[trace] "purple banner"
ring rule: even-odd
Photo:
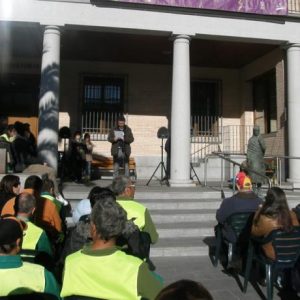
[[[111,0],[117,2],[123,2],[132,3],[147,4],[178,7],[193,8],[230,11],[237,12],[260,14],[269,15],[287,15],[288,12],[287,3],[288,0]]]

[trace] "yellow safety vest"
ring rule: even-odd
[[[138,270],[142,263],[141,259],[128,255],[121,251],[117,250],[111,254],[100,256],[102,255],[90,255],[84,254],[81,249],[80,251],[66,257],[63,284],[61,295],[63,297],[74,295],[92,297],[103,299],[124,300],[132,300],[141,299],[137,292],[137,284]]]
[[[54,197],[48,194],[43,194],[42,192],[41,197],[42,197],[47,199],[53,202],[55,205],[59,213],[60,213],[60,211],[62,207],[62,203],[60,202]]]
[[[27,222],[27,229],[24,233],[22,248],[22,249],[27,250],[35,250],[38,242],[43,232],[43,229],[42,229],[31,222]]]
[[[0,137],[1,138],[3,138],[6,142],[10,142],[10,140],[7,134],[2,134]]]
[[[133,218],[135,219],[134,222],[139,228],[142,231],[145,226],[145,214],[146,208],[141,204],[135,201],[131,200],[127,200],[117,199],[117,201],[123,208],[127,213],[127,219],[129,220]]]
[[[14,295],[19,294],[28,294],[34,292],[43,293],[45,289],[45,280],[44,269],[42,266],[34,264],[23,262],[22,266],[15,268],[0,269],[0,276],[1,280],[0,289],[0,296],[6,296],[12,294]]]

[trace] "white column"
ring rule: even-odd
[[[300,44],[292,44],[287,47],[287,81],[288,103],[288,142],[289,156],[300,157],[300,137],[299,133],[300,123]],[[289,160],[289,181],[293,182],[294,187],[300,187],[300,160]]]
[[[57,156],[58,140],[59,94],[60,46],[60,29],[56,26],[46,26],[44,31],[43,48],[41,68],[41,78],[39,104],[39,124],[38,145],[39,157],[50,166],[57,170]]]
[[[179,35],[174,37],[173,56],[173,67],[172,90],[172,100],[171,123],[171,175],[170,182],[171,186],[192,186],[194,185],[190,178],[190,125],[190,117],[191,113],[190,102],[190,64],[189,51],[190,37],[185,35]]]

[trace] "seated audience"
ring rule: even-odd
[[[91,211],[91,203],[90,199],[95,195],[101,192],[103,188],[99,187],[100,186],[96,186],[91,189],[87,199],[82,199],[77,205],[73,212],[72,218],[73,218],[74,223],[77,223],[82,216],[86,215],[90,215]]]
[[[143,205],[134,200],[135,187],[130,178],[125,176],[118,176],[113,179],[112,186],[112,190],[117,197],[117,201],[123,208],[127,212],[127,216],[128,220],[133,220],[140,230],[149,234],[151,239],[152,244],[156,243],[158,239],[158,234],[149,212],[147,208]]]
[[[24,124],[20,122],[16,121],[18,122],[15,122],[14,127],[16,131],[16,136],[13,142],[12,143],[12,148],[15,164],[15,171],[18,172],[22,172],[28,165],[35,164],[42,164],[42,162],[36,155],[32,150],[29,144],[25,134],[26,129]]]
[[[16,204],[17,218],[21,220],[27,224],[27,229],[24,234],[23,239],[22,250],[21,255],[24,261],[39,263],[48,269],[52,269],[54,265],[53,256],[53,250],[47,235],[43,229],[37,226],[30,221],[33,215],[35,208],[36,204],[36,200],[34,196],[30,194],[26,193],[22,193],[16,197]]]
[[[244,177],[242,175],[236,182],[238,192],[234,195],[232,197],[226,198],[221,203],[220,207],[217,211],[216,216],[218,223],[222,225],[223,234],[226,239],[231,242],[236,242],[236,237],[233,231],[225,222],[227,218],[236,213],[251,212],[255,212],[262,201],[252,190],[252,186],[250,178],[247,176]]]
[[[10,124],[11,125],[8,125],[6,129],[0,136],[0,141],[3,142],[11,143],[14,139],[16,135],[16,131],[15,130],[14,125]]]
[[[36,208],[33,215],[33,223],[38,226],[44,229],[47,233],[53,242],[58,240],[62,238],[62,222],[54,203],[48,199],[44,198],[40,195],[43,183],[42,179],[37,176],[33,175],[28,177],[25,181],[24,188],[24,192],[34,195],[36,199]],[[3,208],[1,214],[4,215],[8,214],[15,215],[15,197],[6,203]]]
[[[160,280],[149,270],[147,265],[140,259],[126,254],[116,248],[116,239],[122,233],[127,219],[126,213],[117,202],[111,199],[106,199],[101,201],[97,201],[93,208],[91,216],[91,227],[92,243],[76,253],[70,255],[66,258],[61,296],[65,297],[73,295],[92,297],[103,299],[139,299],[142,297],[151,300],[155,298],[162,286]]]
[[[237,174],[235,179],[235,183],[238,182],[244,181],[243,180],[247,175],[248,177],[248,173],[246,169],[247,167],[247,162],[245,161],[241,163],[239,172]]]
[[[23,235],[23,231],[26,226],[19,220],[13,217],[8,217],[0,219],[0,275],[1,281],[0,296],[4,296],[21,294],[44,293],[52,295],[59,299],[60,299],[58,286],[54,276],[40,265],[23,262],[19,254],[21,248]],[[29,295],[27,299],[31,299]]]
[[[75,252],[83,248],[85,244],[90,243],[92,239],[90,229],[90,215],[91,209],[89,213],[81,216],[75,227],[70,230],[66,239],[64,248],[59,261],[63,262],[66,256]],[[93,208],[96,202],[101,201],[104,199],[110,199],[115,201],[116,199],[112,191],[107,188],[95,187],[90,191],[89,207]]]
[[[42,188],[41,197],[45,198],[49,200],[55,204],[57,211],[60,216],[62,221],[64,225],[65,223],[66,217],[69,209],[71,211],[71,207],[67,200],[65,200],[59,193],[58,196],[55,192],[55,185],[53,181],[53,180],[46,178],[44,179],[43,180],[43,184]]]
[[[295,213],[289,209],[285,193],[281,188],[277,187],[273,187],[268,190],[265,201],[255,214],[254,218],[251,232],[253,236],[260,237],[266,237],[271,231],[276,229],[280,229],[287,232],[291,230],[293,226],[299,226],[299,222]],[[275,255],[272,243],[267,243],[262,246],[266,256],[271,259],[275,259]]]
[[[3,208],[7,202],[11,199],[16,197],[20,192],[21,185],[20,184],[20,178],[17,176],[9,174],[10,175],[5,175],[2,179],[0,183],[0,215]]]
[[[56,173],[54,169],[46,165],[45,161],[42,160],[38,157],[36,152],[30,144],[28,139],[26,136],[26,125],[20,122],[16,122],[14,126],[17,133],[16,137],[12,143],[12,150],[15,166],[14,164],[14,168],[15,172],[22,172],[35,175],[38,174],[48,174],[49,179],[53,180],[55,187],[55,192],[58,193],[58,187],[56,179]]]
[[[160,292],[155,299],[156,300],[213,300],[213,298],[205,287],[201,284],[197,282],[190,280],[180,280],[178,281],[173,283],[167,286],[163,289]]]
[[[6,168],[7,172],[13,172],[14,168],[14,159],[12,149],[12,142],[14,141],[16,134],[16,132],[14,128],[14,125],[8,125],[6,129],[2,135],[0,135],[0,148],[5,149],[6,149],[7,153]]]

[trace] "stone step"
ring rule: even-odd
[[[189,210],[194,211],[192,210],[211,209],[215,209],[219,208],[221,201],[221,200],[204,199],[197,201],[188,199],[180,200],[176,201],[165,201],[161,202],[155,201],[149,201],[145,202],[143,201],[139,201],[142,203],[152,212],[157,211],[172,210],[176,211],[183,210]]]
[[[167,210],[161,211],[155,210],[151,211],[151,215],[152,219],[156,225],[166,223],[170,223],[195,222],[208,221],[215,220],[216,211],[214,209],[212,210],[201,209],[199,210],[182,210],[174,212],[174,210]]]
[[[163,213],[164,211],[168,211],[173,210],[175,214],[179,214],[183,211],[187,211],[187,210],[191,211],[200,210],[212,210],[216,211],[220,206],[222,199],[203,199],[196,201],[192,199],[174,199],[161,202],[160,200],[153,200],[143,201],[136,200],[140,202],[146,206],[152,214],[159,212]],[[288,197],[289,208],[293,208],[300,204],[300,197]],[[79,201],[78,199],[68,199],[73,207],[74,209]]]
[[[189,256],[187,257],[196,256],[207,256],[208,252],[208,247],[205,245],[201,246],[194,246],[172,247],[165,247],[151,248],[150,253],[150,257],[176,257]]]
[[[208,245],[215,245],[215,239],[212,235],[207,237],[180,238],[168,239],[161,238],[156,245],[151,246],[151,250],[150,257],[168,257],[175,256],[173,257],[188,256],[203,256],[208,254],[209,249]]]
[[[208,198],[216,199],[220,199],[221,197],[221,192],[219,191],[215,191],[204,189],[199,189],[196,191],[191,192],[191,191],[184,192],[182,191],[173,191],[173,188],[171,191],[159,192],[150,192],[150,193],[146,191],[141,192],[137,191],[135,194],[135,198],[141,200],[163,200],[184,199],[210,199]],[[230,197],[232,194],[232,192],[225,192],[225,197]]]
[[[196,223],[173,223],[157,224],[157,229],[160,238],[164,238],[169,239],[183,237],[204,237],[214,235],[214,227],[217,223],[214,221],[208,221],[210,222],[200,223],[202,222]]]
[[[137,186],[137,191],[135,196],[136,200],[144,204],[150,211],[151,216],[156,226],[160,237],[157,244],[151,247],[151,257],[168,257],[191,256],[207,256],[209,249],[206,240],[213,240],[214,232],[214,227],[216,224],[215,215],[216,211],[220,206],[222,200],[220,191],[206,188],[198,187],[190,189],[177,189],[165,187],[146,188],[141,186]],[[86,197],[88,193],[87,189],[76,185],[68,187],[66,195],[70,196],[69,199],[72,199],[72,206],[75,207],[79,200]],[[287,196],[291,209],[300,203],[300,192],[286,191]],[[227,189],[224,196],[228,197],[232,195],[232,191]]]

